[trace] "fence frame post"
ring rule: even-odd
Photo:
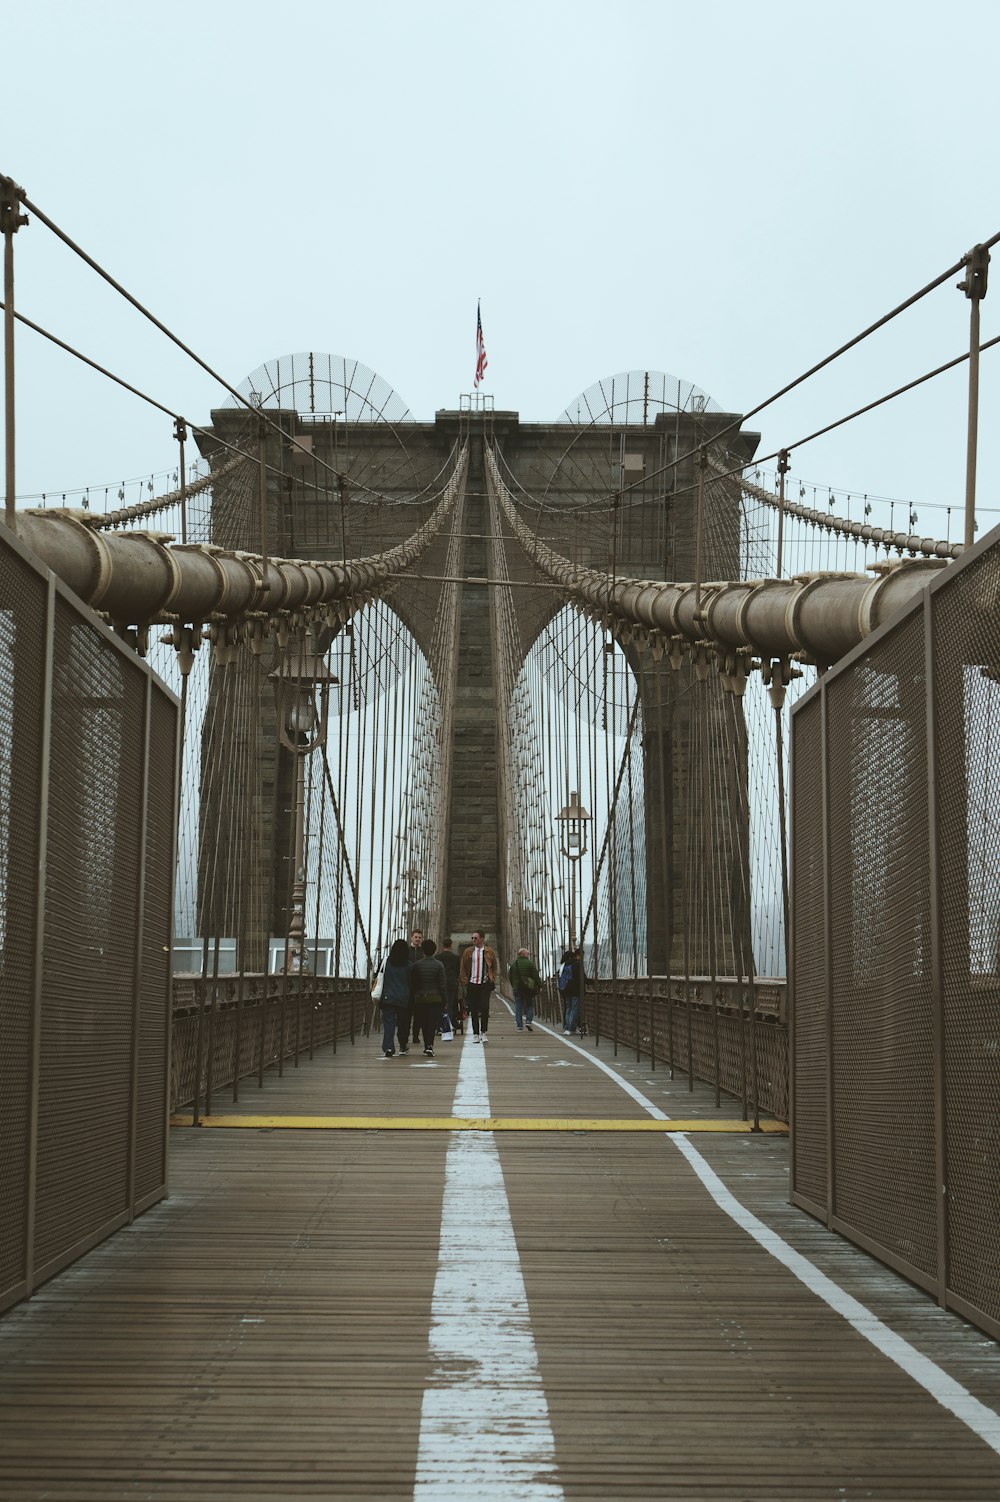
[[[936,663],[933,628],[934,622],[933,593],[927,589],[923,602],[926,715],[926,798],[928,838],[928,869],[930,948],[930,974],[936,1195],[937,1269],[937,1302],[946,1308],[948,1284],[948,1232],[944,1001],[936,749]]]

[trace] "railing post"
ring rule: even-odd
[[[751,1040],[751,1090],[753,1105],[753,1114],[752,1131],[760,1132],[760,1103],[758,1037],[758,1022],[756,1000],[756,978],[754,970],[754,957],[751,952],[750,960],[749,993]]]
[[[302,1019],[301,1015],[305,988],[305,978],[304,967],[306,958],[304,945],[298,949],[299,957],[299,970],[296,978],[295,995],[295,1036],[293,1056],[293,1066],[296,1070],[299,1066],[299,1058],[301,1051],[301,1027]]]
[[[948,1303],[949,1261],[946,1130],[947,1122],[947,1101],[945,1075],[945,1045],[942,922],[938,814],[936,712],[936,656],[934,648],[934,626],[933,593],[927,590],[923,601],[926,717],[926,798],[928,829],[931,1016],[936,1189],[937,1301],[944,1308]]]
[[[16,531],[15,402],[15,328],[13,236],[20,227],[28,223],[27,217],[20,212],[20,199],[18,187],[11,179],[0,176],[0,223],[4,238],[4,356],[5,378],[5,522],[12,532]]]
[[[634,1008],[635,1045],[636,1049],[636,1062],[639,1063],[641,1059],[640,1044],[640,1030],[639,1009],[640,1005],[639,992],[639,985],[637,977],[633,977],[632,986],[633,990]]]
[[[743,988],[743,974],[738,977],[738,984],[740,1052],[741,1120],[748,1120],[748,1071],[747,1018],[746,1014],[748,997]]]
[[[987,292],[989,252],[985,245],[974,246],[965,259],[966,276],[958,286],[970,301],[970,337],[968,403],[966,494],[964,538],[965,548],[970,549],[975,541],[975,523],[979,390],[980,303]]]
[[[199,1125],[199,1104],[201,1093],[201,1075],[205,1001],[205,990],[208,967],[208,936],[203,934],[203,943],[201,975],[196,984],[197,994],[199,999],[195,1044],[194,1091],[192,1110],[192,1126]]]
[[[209,1009],[206,1072],[205,1115],[211,1115],[212,1098],[214,1079],[214,1061],[215,1021],[217,1002],[220,937],[217,933],[214,940],[213,963],[213,973],[211,985],[211,996]]]
[[[242,1041],[244,998],[245,942],[240,942],[237,958],[238,966],[234,1051],[233,1090],[232,1097],[234,1103],[238,1102],[242,1060]],[[245,941],[245,930],[241,940]]]
[[[259,1042],[258,1067],[258,1088],[262,1088],[265,1065],[265,1056],[268,1006],[270,979],[269,971],[265,970],[260,986],[258,1005],[260,1037]]]
[[[37,1188],[38,1122],[40,1095],[42,1010],[44,970],[49,801],[55,619],[55,578],[50,574],[46,595],[42,679],[41,721],[38,746],[39,769],[37,825],[37,879],[35,891],[35,925],[33,958],[27,1136],[27,1158],[25,1196],[24,1278],[26,1297],[31,1294],[34,1284],[34,1250]]]
[[[821,783],[824,917],[822,939],[824,958],[826,1029],[826,1107],[827,1226],[831,1229],[836,1208],[834,1134],[834,1054],[835,1040],[833,983],[832,878],[831,872],[832,846],[829,754],[828,695],[826,680],[824,676],[820,681],[821,730]]]
[[[656,1062],[655,1017],[654,1010],[653,977],[648,975],[648,999],[650,1042],[650,1064],[651,1072],[655,1072]],[[647,952],[649,947],[647,940]]]
[[[721,1105],[720,1057],[717,985],[716,917],[714,896],[715,884],[713,876],[714,854],[712,837],[713,829],[711,814],[712,806],[708,752],[710,731],[708,698],[709,690],[707,661],[697,663],[698,676],[702,683],[700,698],[702,707],[701,776],[704,878],[707,886],[706,899],[706,915],[710,979],[713,1061],[716,1108]]]
[[[278,1065],[278,1077],[282,1079],[284,1070],[286,1005],[288,990],[288,960],[289,946],[286,936],[285,955],[285,961],[281,981],[279,1012]]]
[[[137,1144],[141,1016],[146,870],[146,854],[148,839],[148,819],[153,679],[150,673],[144,676],[144,692],[137,879],[136,883],[133,964],[132,1026],[126,1199],[130,1221],[135,1215],[136,1148]]]

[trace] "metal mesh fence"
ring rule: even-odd
[[[15,1298],[24,1281],[31,1103],[31,1073],[25,1066],[32,1050],[34,952],[38,878],[38,848],[41,763],[38,753],[43,734],[42,679],[37,666],[37,644],[45,632],[47,591],[44,579],[23,567],[15,554],[0,547],[0,939],[0,1257],[0,1307],[11,1289]]]
[[[5,1166],[0,1184],[0,1307],[14,1301],[137,1212],[137,1190],[148,1204],[164,1193],[169,978],[163,959],[169,949],[174,810],[176,703],[145,667],[61,586],[49,579],[11,535],[0,528],[0,801],[6,854],[0,869],[0,963],[3,1037],[0,1103]],[[155,704],[155,736],[147,728],[148,703]]]
[[[934,581],[904,615],[831,670],[793,712],[793,1167],[792,1198],[994,1334],[1000,1332],[1000,943],[1000,534],[996,531]],[[822,1159],[833,1165],[825,1180],[818,1170]]]
[[[827,1105],[827,1041],[825,1008],[814,1004],[799,1007],[798,997],[824,997],[826,984],[825,942],[824,858],[821,799],[816,795],[821,773],[821,701],[817,695],[797,713],[791,775],[793,826],[799,831],[791,871],[791,892],[794,946],[792,964],[798,982],[790,996],[791,1027],[794,1037],[795,1070],[791,1084],[793,1126],[791,1169],[793,1190],[818,1206],[825,1206],[827,1195],[826,1123]]]
[[[358,1035],[368,1036],[376,1019],[365,980],[301,977],[259,976],[226,977],[217,981],[200,977],[175,977],[170,1095],[173,1108],[194,1106],[197,1111],[224,1110],[226,1100],[238,1100],[241,1090],[265,1085],[271,1073],[286,1061],[311,1054],[322,1044],[354,1043]]]
[[[788,1032],[784,1014],[784,982],[769,981],[754,989],[752,1004],[749,984],[733,978],[719,978],[713,985],[708,977],[673,977],[629,978],[610,981],[605,978],[587,986],[582,1014],[590,1031],[599,1039],[649,1058],[652,1067],[662,1066],[719,1087],[722,1092],[740,1101],[744,1116],[752,1115],[756,1107],[785,1121],[788,1111]]]
[[[944,1150],[948,1214],[948,1286],[957,1300],[989,1313],[994,1334],[1000,1334],[1000,544],[999,540],[963,566],[959,589],[937,592],[933,615],[940,903],[940,967],[944,1053]]]

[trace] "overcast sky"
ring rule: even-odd
[[[597,378],[632,368],[660,369],[694,382],[728,410],[745,412],[998,230],[996,64],[1000,7],[977,1],[955,8],[913,0],[826,3],[506,0],[502,6],[369,0],[365,5],[174,0],[170,6],[39,1],[5,10],[0,170],[235,385],[269,357],[311,349],[356,357],[388,379],[420,420],[472,389],[476,302],[480,296],[489,364],[486,391],[527,419],[552,419]],[[172,425],[25,331],[18,331],[18,494],[109,484],[173,466]],[[792,455],[796,474],[834,487],[904,498],[921,510],[919,531],[937,531],[929,505],[963,502],[966,394],[964,369]],[[196,422],[224,395],[34,221],[16,237],[17,307]],[[951,282],[755,423],[767,454],[967,348],[968,304]],[[1000,506],[999,349],[983,356],[980,501]],[[1000,264],[983,309],[983,338],[1000,330]]]

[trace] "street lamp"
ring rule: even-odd
[[[592,818],[579,801],[578,791],[572,791],[568,803],[556,817],[560,835],[560,851],[570,864],[569,874],[570,904],[569,910],[570,946],[571,950],[576,948],[576,901],[577,865],[587,850],[587,826]]]
[[[329,670],[323,657],[314,652],[311,638],[302,638],[287,651],[279,667],[269,675],[274,686],[279,741],[295,757],[294,852],[294,879],[287,939],[285,967],[287,973],[298,973],[303,969],[305,934],[305,766],[309,755],[326,742],[329,687],[339,681]]]
[[[417,904],[417,887],[420,877],[420,872],[415,864],[410,864],[404,874],[404,880],[406,884],[405,900],[409,917],[409,932],[421,926],[418,921]]]

